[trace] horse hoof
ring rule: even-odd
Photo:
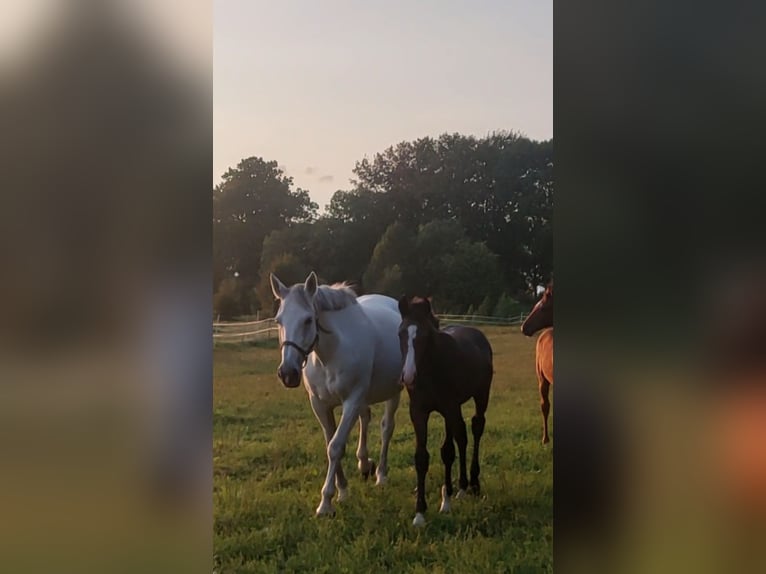
[[[465,497],[466,495],[466,491],[463,489],[459,489],[455,496],[455,499],[459,499]]]
[[[388,480],[387,476],[383,475],[378,475],[377,478],[376,482],[376,486],[383,486],[387,484]]]
[[[442,496],[442,500],[441,505],[439,511],[441,513],[449,513],[451,509],[449,496],[447,495],[446,486],[442,486],[441,494]]]
[[[549,437],[545,436],[542,440],[542,444],[545,445],[549,443],[550,441]]]
[[[348,496],[348,489],[346,488],[338,488],[337,502],[342,502],[346,500]]]
[[[326,504],[322,503],[316,510],[316,517],[333,517],[335,514],[335,509],[330,504]]]
[[[425,524],[425,518],[423,514],[418,512],[413,520],[413,526],[418,527],[423,527]]]
[[[374,461],[370,460],[368,460],[368,465],[367,470],[362,472],[362,475],[365,481],[369,479],[374,473],[375,475],[376,467]]]

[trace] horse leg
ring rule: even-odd
[[[333,514],[334,510],[331,500],[335,492],[334,478],[345,450],[348,436],[357,418],[362,407],[361,401],[346,400],[343,405],[340,422],[333,436],[328,443],[327,449],[328,463],[328,469],[324,485],[322,489],[322,499],[316,511],[316,515]]]
[[[372,472],[374,472],[374,462],[368,458],[369,453],[367,445],[368,431],[369,425],[371,418],[371,410],[369,405],[361,408],[359,416],[360,429],[358,447],[356,453],[358,461],[358,468],[366,481]]]
[[[485,414],[488,403],[488,389],[487,392],[475,397],[476,413],[472,418],[471,424],[473,440],[473,452],[470,471],[470,483],[472,494],[479,494],[480,490],[479,473],[480,475],[479,454],[479,449],[480,441],[484,431],[485,425]]]
[[[328,408],[313,396],[310,402],[316,417],[319,421],[323,431],[326,446],[328,445],[337,429],[334,413],[332,408]],[[338,490],[338,502],[342,502],[347,497],[347,480],[344,474],[341,463],[338,463],[336,470],[335,483]]]
[[[401,395],[400,393],[396,393],[394,397],[386,401],[384,415],[381,420],[381,448],[379,465],[376,474],[377,476],[376,485],[384,485],[387,481],[387,461],[388,451],[395,425],[395,414],[398,407]]]
[[[449,425],[451,426],[454,437],[458,447],[459,459],[459,491],[455,498],[460,498],[465,494],[468,484],[466,465],[467,434],[466,427],[459,404],[456,409],[451,413]]]
[[[442,500],[439,512],[450,512],[450,498],[453,494],[452,479],[451,473],[453,464],[455,459],[455,449],[453,436],[450,427],[445,417],[445,438],[441,448],[441,455],[445,470],[445,482],[442,488]]]
[[[415,463],[417,475],[417,489],[416,514],[412,525],[419,527],[425,524],[424,514],[427,508],[425,497],[425,480],[429,462],[429,454],[427,450],[427,424],[430,413],[413,405],[412,400],[410,403],[410,414],[416,437],[416,442]]]
[[[542,374],[540,374],[539,389],[541,400],[541,410],[543,422],[543,431],[542,444],[545,444],[549,442],[548,425],[548,418],[550,410],[549,391],[550,387],[550,383],[546,380]]]

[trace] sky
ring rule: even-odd
[[[552,0],[368,0],[280,1],[214,0],[214,180],[217,184],[224,172],[245,157],[256,156],[275,161],[323,208],[337,189],[349,189],[355,163],[402,141],[449,132],[482,136],[496,130],[512,130],[538,140],[553,138],[553,29]]]

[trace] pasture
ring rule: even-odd
[[[355,455],[358,423],[349,439],[344,465],[349,482],[349,499],[339,504],[334,518],[314,518],[326,469],[325,445],[320,426],[311,409],[304,388],[285,389],[274,374],[280,358],[276,340],[246,345],[218,345],[214,350],[214,547],[216,572],[408,573],[486,572],[535,573],[552,571],[553,448],[540,445],[541,418],[534,366],[535,338],[524,337],[517,327],[483,327],[495,351],[495,371],[481,453],[482,495],[453,501],[451,514],[438,514],[440,490],[444,475],[439,449],[445,433],[442,418],[434,413],[429,422],[429,451],[431,458],[427,481],[427,525],[420,530],[411,526],[415,502],[414,435],[408,412],[409,398],[404,390],[389,454],[389,483],[375,488],[373,479],[365,482],[357,471]],[[382,404],[372,406],[373,417],[369,434],[370,457],[378,461]],[[463,405],[463,415],[470,430],[473,402]]]

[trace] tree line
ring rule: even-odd
[[[303,280],[313,268],[324,282],[355,281],[360,291],[382,293],[397,297],[405,293],[432,296],[439,312],[512,316],[527,308],[533,296],[533,287],[551,279],[552,264],[553,140],[535,141],[515,133],[502,131],[482,137],[448,134],[403,142],[356,163],[350,190],[337,190],[322,215],[306,190],[297,188],[276,162],[257,157],[246,158],[228,170],[213,191],[214,312],[225,318],[260,311],[267,316],[273,311],[273,297],[267,280],[270,272],[276,273],[287,285]]]

